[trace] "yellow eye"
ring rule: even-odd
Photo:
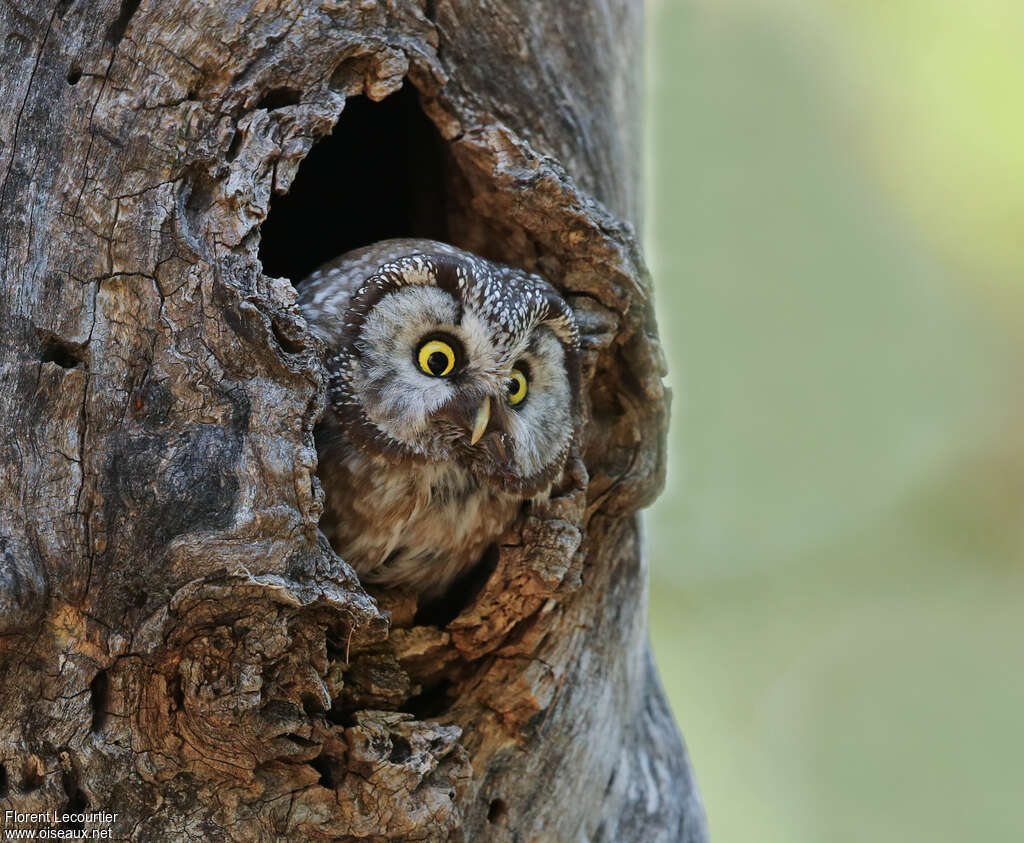
[[[508,399],[509,403],[513,406],[520,404],[526,397],[528,390],[528,383],[526,375],[520,369],[516,368],[511,371],[509,379],[507,383]]]
[[[455,365],[456,359],[455,352],[451,345],[441,340],[435,339],[423,343],[418,352],[417,358],[419,367],[424,373],[436,377],[443,377],[451,373]]]

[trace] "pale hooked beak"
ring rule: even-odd
[[[475,416],[470,441],[471,445],[476,445],[484,434],[490,420],[491,413],[489,396],[484,396]]]

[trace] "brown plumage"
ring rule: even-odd
[[[300,287],[299,302],[312,329],[326,342],[330,380],[328,408],[316,434],[326,505],[321,527],[337,551],[367,582],[406,587],[433,597],[479,559],[486,547],[514,521],[523,502],[546,494],[564,466],[574,433],[578,402],[578,333],[571,309],[554,288],[535,275],[493,263],[434,240],[387,240],[342,256],[317,270]]]

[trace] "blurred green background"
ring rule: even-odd
[[[645,227],[674,392],[668,487],[647,519],[652,568],[651,625],[662,677],[691,752],[716,843],[829,841],[1020,841],[1024,837],[1024,395],[1024,6],[1018,0],[655,0],[649,3],[648,196]]]

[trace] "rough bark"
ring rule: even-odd
[[[686,757],[660,690],[646,640],[645,572],[636,513],[662,485],[667,407],[648,276],[628,220],[636,218],[641,9],[637,1],[320,0],[141,0],[28,0],[0,6],[0,351],[0,811],[112,811],[114,836],[137,839],[586,840],[704,840],[704,822]],[[577,458],[548,505],[528,513],[485,563],[480,586],[424,613],[398,594],[369,595],[316,531],[320,507],[312,429],[323,406],[324,372],[287,280],[263,274],[258,249],[272,196],[286,193],[314,142],[330,133],[353,96],[380,100],[410,84],[436,131],[443,161],[435,175],[444,205],[410,217],[412,228],[442,222],[446,239],[483,255],[538,271],[570,295],[584,329],[587,417]]]

